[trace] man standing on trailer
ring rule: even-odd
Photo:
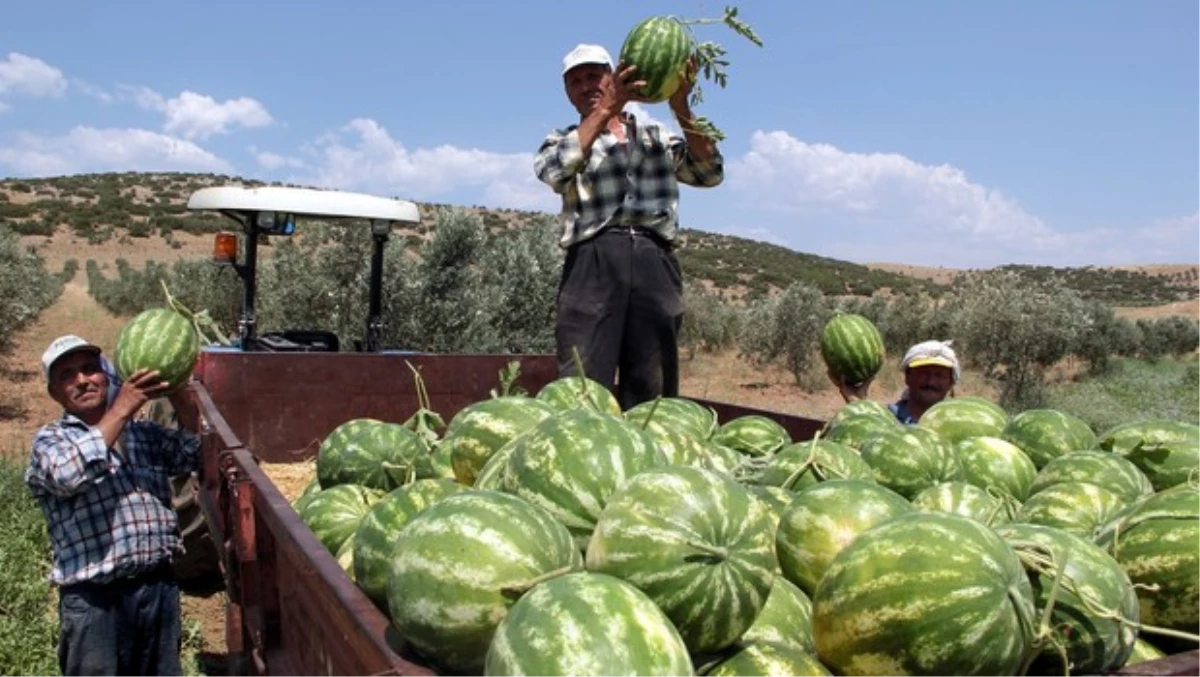
[[[616,72],[608,52],[599,45],[580,44],[563,58],[562,76],[567,98],[579,113],[579,123],[549,133],[535,157],[535,175],[562,197],[560,245],[567,251],[557,304],[556,341],[560,376],[575,374],[573,351],[578,350],[586,375],[611,389],[616,385],[617,398],[623,410],[658,396],[677,397],[679,385],[678,338],[683,312],[681,269],[672,251],[677,229],[678,182],[699,187],[714,187],[723,181],[723,160],[712,139],[694,130],[694,117],[687,102],[694,78],[689,76],[668,103],[685,136],[679,138],[658,125],[640,125],[624,108],[629,101],[645,101],[635,91],[645,83],[637,80],[636,68],[623,66]]]
[[[100,347],[69,334],[53,341],[41,357],[49,394],[65,410],[61,418],[39,429],[33,440],[31,458],[24,478],[46,518],[53,554],[50,582],[59,588],[60,634],[58,652],[61,674],[180,675],[181,617],[179,592],[171,573],[171,560],[180,550],[179,528],[172,504],[170,476],[195,471],[200,464],[199,413],[190,387],[169,393],[155,371],[136,371],[120,387],[109,407],[109,378],[102,363]],[[166,395],[178,414],[180,430],[169,430],[151,421],[134,419],[147,401]]]

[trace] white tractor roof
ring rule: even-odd
[[[285,212],[301,217],[370,219],[418,223],[420,219],[416,204],[408,201],[352,192],[291,187],[269,186],[251,188],[240,186],[222,186],[198,189],[190,197],[186,207],[191,210],[207,210],[249,212]]]

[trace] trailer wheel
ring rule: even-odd
[[[223,589],[224,581],[221,571],[219,550],[213,542],[208,525],[198,500],[199,484],[195,473],[176,476],[171,479],[173,508],[176,513],[184,552],[173,560],[172,565],[174,576],[181,590],[192,593],[210,593]],[[146,413],[147,418],[169,428],[176,428],[177,420],[174,410],[166,398],[159,398],[152,402]]]

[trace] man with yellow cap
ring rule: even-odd
[[[905,377],[905,388],[898,400],[887,406],[900,422],[906,424],[916,424],[927,410],[950,395],[961,376],[960,363],[949,341],[930,340],[916,344],[907,351],[900,365]],[[870,380],[856,388],[834,379],[839,391],[847,402],[866,398]]]

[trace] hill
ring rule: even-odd
[[[69,258],[95,259],[104,266],[119,257],[138,267],[150,259],[166,263],[179,258],[208,255],[212,233],[229,229],[231,221],[217,214],[188,212],[184,206],[190,193],[202,187],[226,184],[267,185],[260,181],[215,174],[129,172],[0,181],[0,222],[20,234],[24,242],[39,249],[51,267],[57,269]],[[690,280],[698,280],[734,299],[770,294],[795,282],[809,283],[828,295],[925,294],[937,296],[981,271],[944,268],[923,269],[896,263],[856,263],[823,257],[749,239],[688,229],[685,224],[681,231],[680,261]],[[1055,277],[1084,296],[1118,306],[1140,308],[1183,303],[1186,311],[1200,295],[1197,265],[1056,268],[1014,265],[1002,267],[1033,282]],[[476,213],[490,233],[516,228],[553,215],[519,210],[461,206]],[[423,224],[403,234],[415,238],[427,236],[439,203],[419,203]]]

